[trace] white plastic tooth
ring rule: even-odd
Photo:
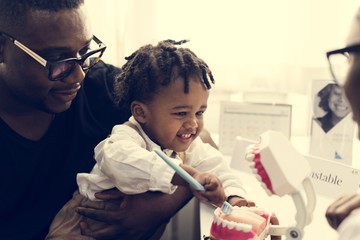
[[[247,153],[253,152],[255,145],[253,144],[251,144],[247,146],[245,150],[246,154]]]
[[[267,196],[271,196],[272,194],[272,192],[267,188],[265,188],[265,192],[269,195]]]
[[[221,222],[221,220],[218,216],[214,214],[215,215],[214,218],[214,222],[217,224],[215,225],[219,225]]]
[[[268,190],[268,189],[265,183],[263,182],[261,182],[261,186],[265,189]]]
[[[240,223],[239,222],[236,226],[236,230],[246,232],[250,232],[252,230],[252,226],[248,224]]]
[[[255,169],[255,163],[252,161],[250,161],[249,166],[250,167],[253,169],[254,167]]]
[[[248,148],[245,150],[245,154],[249,156],[252,155],[254,155],[254,148]]]
[[[234,229],[236,227],[237,223],[230,221],[229,223],[228,221],[227,227],[229,230]]]
[[[218,226],[222,224],[222,220],[219,218],[218,220],[217,218],[216,225],[218,225]]]
[[[262,183],[263,183],[262,180],[261,176],[257,174],[257,172],[257,171],[252,173],[256,174],[255,176],[257,180],[261,182]]]
[[[249,161],[253,161],[253,160],[255,156],[252,152],[251,153],[247,153],[245,156],[245,159]]]
[[[215,225],[220,225],[222,221],[220,220],[222,220],[219,216],[220,210],[218,209],[216,209],[214,213],[214,218],[213,218],[215,223],[217,224]]]

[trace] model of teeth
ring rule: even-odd
[[[276,195],[281,196],[295,192],[301,185],[303,181],[311,170],[310,166],[305,157],[298,152],[285,135],[279,132],[269,130],[262,134],[261,134],[259,143],[249,145],[246,150],[246,159],[251,162],[250,166],[257,178],[262,184],[268,195]]]
[[[269,224],[270,219],[269,214],[266,213],[261,209],[257,207],[240,207],[234,206],[230,214],[224,214],[219,207],[214,212],[214,217],[210,232],[212,237],[216,239],[223,240],[262,240],[267,236],[270,223]]]

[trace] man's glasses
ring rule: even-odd
[[[80,57],[76,58],[69,58],[57,61],[48,61],[43,58],[39,55],[11,36],[3,32],[0,32],[0,36],[4,36],[9,40],[16,46],[26,53],[43,66],[48,70],[48,79],[52,81],[56,81],[61,80],[65,78],[71,74],[75,68],[77,64],[80,65],[83,71],[86,72],[97,63],[99,62],[107,46],[99,40],[95,35],[90,43],[90,44],[86,53]]]
[[[346,78],[350,65],[350,53],[353,52],[359,52],[360,50],[360,44],[355,45],[344,48],[335,50],[327,52],[326,55],[329,63],[330,71],[333,77],[335,82],[340,85],[344,85]]]

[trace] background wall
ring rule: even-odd
[[[310,103],[307,104],[311,79],[330,79],[325,55],[326,51],[343,46],[350,22],[359,4],[356,0],[341,1],[335,0],[272,0],[254,0],[250,1],[240,0],[184,0],[180,2],[173,0],[105,0],[100,2],[95,0],[86,0],[93,17],[94,33],[109,46],[103,59],[120,67],[124,62],[124,57],[129,55],[143,44],[152,43],[165,39],[187,39],[191,41],[186,45],[206,61],[213,71],[216,81],[209,103],[206,121],[207,128],[213,133],[218,133],[218,111],[220,101],[230,99],[239,94],[246,92],[271,92],[286,94],[286,103],[293,104],[293,116],[292,133],[296,135],[306,135],[309,131]],[[260,94],[258,101],[269,101]]]

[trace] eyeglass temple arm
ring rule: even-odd
[[[42,65],[45,67],[46,67],[47,63],[47,61],[27,47],[18,41],[16,40],[13,41],[16,46],[17,46],[25,52],[32,57]]]
[[[15,44],[13,45],[15,45],[21,49],[25,52],[32,57],[42,65],[45,67],[46,67],[47,63],[47,61],[30,49],[24,45],[20,42],[16,40],[11,36],[3,32],[0,32],[0,35],[5,37],[9,40]]]

